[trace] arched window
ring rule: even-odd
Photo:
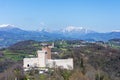
[[[44,53],[47,54],[47,52]]]
[[[29,64],[27,64],[27,67],[29,67]]]

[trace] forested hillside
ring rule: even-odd
[[[28,57],[35,57],[36,55],[36,51],[40,49],[41,49],[42,46],[41,43],[45,43],[49,44],[53,43],[53,41],[45,42],[41,42],[31,41],[33,40],[19,42],[7,48],[1,49],[0,52],[0,80],[12,80],[16,78],[16,77],[20,80],[27,80],[28,78],[31,80],[120,80],[120,47],[119,43],[120,43],[119,39],[113,39],[106,42],[102,42],[102,41],[91,43],[81,40],[63,41],[65,40],[59,41],[54,41],[55,46],[52,50],[52,57],[53,59],[58,58],[73,58],[74,60],[74,70],[70,71],[68,70],[56,69],[52,69],[55,71],[50,70],[47,73],[43,74],[38,74],[38,71],[34,70],[34,69],[30,71],[26,74],[23,72],[22,66],[22,62],[23,58]]]

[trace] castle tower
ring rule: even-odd
[[[37,52],[38,56],[38,66],[41,67],[46,67],[46,53],[47,52],[43,51],[38,50]]]
[[[46,59],[51,59],[51,48],[48,46],[44,46],[46,47],[42,47],[42,51],[45,51],[46,53]]]

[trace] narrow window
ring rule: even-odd
[[[29,67],[29,64],[27,64],[27,67]]]

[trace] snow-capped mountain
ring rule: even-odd
[[[46,31],[47,30],[37,31],[29,31],[23,30],[12,25],[11,25],[5,24],[7,25],[0,25],[0,49],[2,47],[6,47],[11,45],[17,42],[27,40],[43,41],[55,40],[62,39],[63,39],[63,36],[59,34],[55,33],[51,33]]]
[[[114,30],[111,32],[120,32],[120,30]]]
[[[81,40],[79,39],[84,40],[92,40],[99,41],[97,40],[106,41],[110,39],[119,38],[120,38],[120,32],[118,31],[103,33],[98,33],[94,31],[86,29],[81,27],[77,27],[71,26],[65,28],[61,30],[51,31],[43,29],[44,30],[38,31],[29,31],[23,30],[18,28],[13,25],[7,24],[3,24],[5,25],[0,25],[0,47],[5,47],[13,44],[20,41],[29,40],[43,41],[58,40],[69,40],[73,39],[76,40],[74,39],[78,40],[77,39]]]
[[[1,26],[0,24],[0,29],[11,29],[15,28],[15,26],[10,24],[2,24]]]
[[[69,37],[75,39],[81,38],[81,36],[91,33],[95,33],[97,32],[87,29],[86,29],[82,27],[69,26],[65,28],[61,30],[60,29],[60,33],[66,37]]]
[[[14,25],[8,24],[2,24],[1,26],[0,24],[0,28],[10,27],[14,27]]]
[[[20,32],[24,30],[18,28],[13,25],[9,24],[4,24],[0,25],[0,31],[13,32]]]
[[[69,26],[65,28],[61,31],[64,33],[81,33],[82,34],[93,33],[94,31],[86,29],[82,27]]]

